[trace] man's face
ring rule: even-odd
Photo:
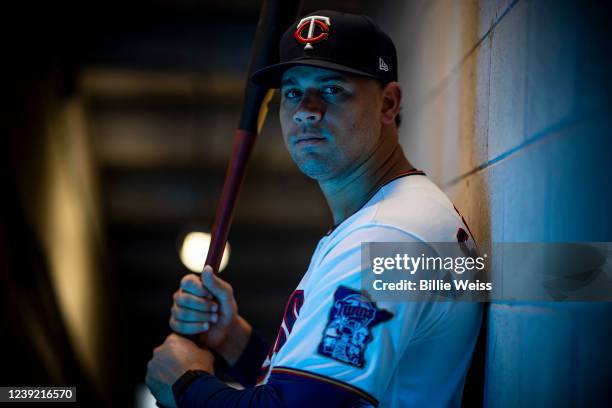
[[[304,174],[319,181],[323,181],[345,176],[369,157],[376,147],[381,128],[380,115],[382,104],[381,98],[382,92],[378,82],[369,78],[345,74],[336,71],[306,66],[298,66],[285,71],[281,84],[281,102],[279,114],[284,140],[290,154],[297,165]]]

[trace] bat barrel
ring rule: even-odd
[[[254,40],[251,51],[251,55],[247,71],[248,75],[241,115],[238,128],[257,133],[257,124],[259,109],[268,89],[254,84],[249,81],[252,73],[264,67],[277,63],[279,59],[279,50],[280,40],[284,32],[296,19],[301,4],[300,0],[264,0],[262,6]]]
[[[259,113],[267,93],[269,89],[250,83],[250,76],[254,71],[277,62],[279,58],[279,45],[282,34],[296,18],[301,2],[297,0],[265,0],[262,6],[250,58],[247,81],[238,129],[235,134],[235,140],[231,158],[227,170],[222,193],[219,201],[211,235],[211,243],[207,256],[206,265],[211,265],[214,271],[218,272],[222,257],[229,233],[237,198],[244,176],[248,160],[257,136]]]

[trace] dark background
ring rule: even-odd
[[[142,384],[151,349],[167,336],[171,296],[186,271],[177,254],[183,236],[192,229],[210,229],[238,119],[250,48],[259,13],[260,1],[151,1],[33,2],[14,2],[3,13],[6,120],[2,149],[2,227],[0,233],[2,271],[2,342],[5,352],[0,385],[77,384],[79,401],[90,406],[133,406],[136,385]],[[298,283],[318,240],[332,222],[317,184],[299,173],[284,149],[277,122],[274,104],[253,156],[229,240],[233,256],[223,275],[234,287],[241,313],[271,341],[275,335],[287,297]],[[89,349],[91,365],[84,364],[68,334],[70,330],[53,289],[53,271],[46,253],[54,241],[46,231],[54,213],[45,214],[55,184],[47,166],[56,161],[73,169],[90,169],[88,176],[75,182],[85,215],[77,240],[87,239],[88,288],[96,294],[76,305],[77,315],[87,306],[96,320],[79,340],[94,346]],[[64,107],[77,105],[76,121],[83,120],[79,142],[85,145],[85,155],[67,153],[75,141],[64,135],[74,121]],[[362,13],[370,10],[365,1],[311,1],[304,11],[327,7]],[[71,167],[70,160],[85,160],[85,167]],[[59,265],[72,255],[68,251],[60,256]],[[49,154],[57,142],[61,149]]]
[[[135,407],[152,350],[167,335],[171,296],[186,271],[177,253],[186,232],[211,226],[238,118],[250,48],[260,7],[260,1],[162,0],[120,2],[95,0],[86,2],[6,2],[2,11],[3,116],[0,140],[0,336],[3,354],[0,386],[76,385],[79,405],[90,407]],[[389,30],[398,47],[405,101],[400,139],[411,160],[441,186],[464,214],[479,242],[612,241],[611,137],[612,101],[610,2],[588,1],[503,0],[305,1],[303,13],[325,8],[368,13]],[[503,302],[490,305],[465,390],[465,406],[492,406],[550,406],[611,405],[612,354],[610,350],[612,303],[521,303]],[[331,225],[331,217],[316,183],[300,174],[284,149],[274,103],[254,151],[229,240],[233,254],[222,277],[233,284],[241,313],[272,341],[287,298],[306,269],[315,244]]]

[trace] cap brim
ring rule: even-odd
[[[375,76],[366,72],[328,61],[319,59],[301,59],[277,64],[262,68],[254,72],[251,76],[251,81],[257,85],[264,86],[271,88],[280,88],[281,79],[285,71],[290,68],[297,66],[310,66],[332,70],[347,73],[354,74],[376,79]]]

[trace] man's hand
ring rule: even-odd
[[[180,288],[174,295],[174,303],[171,310],[170,327],[174,332],[185,335],[201,334],[197,341],[210,348],[216,348],[225,340],[228,334],[228,328],[237,315],[237,306],[231,285],[215,276],[210,266],[206,266],[202,275],[202,280],[194,274],[187,274],[181,281]]]
[[[236,313],[238,309],[231,285],[215,275],[210,266],[205,266],[201,279],[193,274],[186,275],[181,281],[180,289],[174,295],[174,303],[171,310],[170,327],[174,332],[185,335],[197,335],[197,344],[216,350],[221,354],[231,366],[237,360],[247,343],[252,329],[250,325]]]
[[[176,406],[172,390],[172,386],[180,376],[189,370],[202,370],[214,374],[213,367],[214,357],[209,351],[201,348],[191,341],[174,333],[168,336],[162,345],[154,349],[152,358],[148,363],[145,381],[151,392],[159,403],[168,408]]]

